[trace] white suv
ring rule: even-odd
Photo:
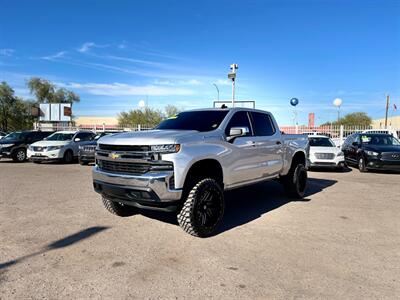
[[[345,166],[345,161],[343,152],[341,151],[329,137],[322,135],[309,135],[309,143],[310,147],[309,154],[309,166],[312,167],[337,168],[343,170]]]
[[[89,140],[93,138],[95,134],[89,131],[59,131],[54,133],[45,139],[41,141],[32,144],[28,147],[27,154],[28,159],[36,163],[39,163],[43,161],[47,161],[60,160],[66,163],[71,163],[78,156],[79,146],[81,143]]]

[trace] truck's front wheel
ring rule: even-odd
[[[296,165],[291,167],[289,173],[282,179],[285,190],[288,194],[290,196],[296,198],[303,198],[304,196],[307,184],[307,171],[304,165],[302,164],[298,164]]]
[[[107,198],[106,196],[102,195],[102,201],[106,209],[113,214],[119,216],[124,217],[131,216],[135,214],[136,214],[136,209],[133,207],[124,205],[120,203],[116,202],[113,201]]]
[[[189,192],[187,197],[177,217],[180,227],[186,232],[194,236],[201,237],[206,237],[212,235],[222,219],[224,211],[224,195],[222,189],[216,180],[209,178],[201,180],[194,185]]]

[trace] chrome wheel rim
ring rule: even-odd
[[[25,154],[23,150],[21,150],[17,152],[17,158],[19,161],[23,161],[25,158]]]

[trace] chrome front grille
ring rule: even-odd
[[[99,144],[96,150],[96,162],[99,169],[103,171],[112,173],[135,174],[142,174],[153,171],[173,171],[173,163],[171,162],[161,160],[161,155],[150,151],[150,146],[140,146],[118,145],[113,145]]]
[[[82,150],[85,152],[94,152],[96,149],[96,145],[86,145],[88,146],[83,146]]]
[[[381,156],[382,160],[395,161],[400,161],[400,152],[383,152]]]
[[[334,159],[335,155],[334,153],[315,153],[315,157],[318,159]]]
[[[134,152],[141,152],[150,151],[150,146],[134,145],[115,145],[99,144],[98,146],[99,150],[113,151]]]
[[[102,170],[112,172],[118,173],[137,174],[142,174],[148,172],[150,168],[150,165],[148,164],[132,163],[116,161],[98,160],[97,163],[98,167]]]
[[[33,147],[33,151],[37,152],[41,152],[45,150],[45,147]]]

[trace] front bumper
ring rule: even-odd
[[[79,152],[79,161],[90,163],[94,163],[95,161],[95,153],[83,152]]]
[[[96,166],[92,168],[93,184],[95,191],[102,194],[111,200],[140,208],[168,211],[176,210],[182,195],[182,189],[173,189],[173,181],[174,175],[173,171],[150,172],[139,175],[116,174],[104,172]]]
[[[320,167],[333,168],[344,167],[345,165],[345,160],[343,156],[338,156],[340,157],[334,157],[336,158],[330,160],[326,159],[321,159],[311,158],[307,161],[309,161],[309,167]]]
[[[62,158],[61,154],[61,150],[46,151],[36,152],[28,149],[27,152],[27,158],[32,161],[47,161],[58,160]]]
[[[367,169],[376,170],[380,170],[391,171],[400,172],[400,161],[387,161],[379,159],[375,159],[368,157],[367,160],[366,167]]]

